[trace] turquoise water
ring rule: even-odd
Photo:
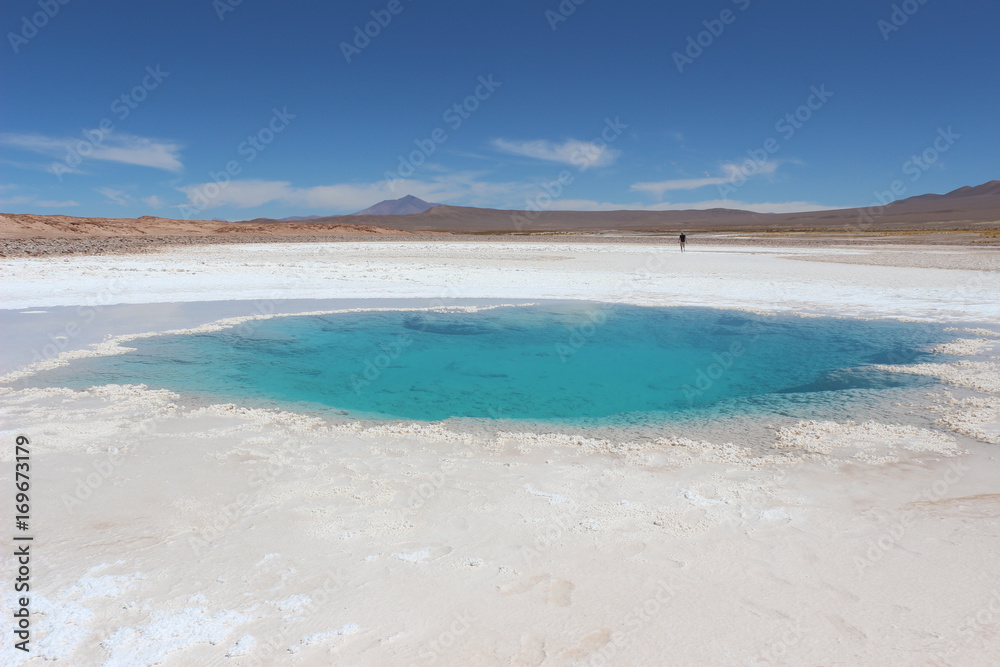
[[[114,383],[140,383],[200,397],[256,405],[337,410],[354,417],[435,421],[455,417],[561,422],[664,420],[764,410],[810,418],[810,403],[849,402],[859,395],[929,382],[925,378],[880,372],[868,367],[874,363],[912,363],[922,361],[929,346],[951,339],[940,325],[824,318],[774,317],[702,308],[646,308],[598,304],[573,304],[556,306],[501,308],[469,313],[412,312],[396,311],[273,318],[221,332],[156,337],[128,343],[138,351],[122,355],[76,360],[66,367],[36,375],[31,383],[75,387]]]

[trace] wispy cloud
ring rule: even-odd
[[[45,208],[58,208],[78,206],[78,202],[71,200],[38,199],[36,195],[32,193],[26,194],[14,194],[8,197],[0,197],[0,207],[14,207],[27,206]],[[22,190],[21,186],[10,184],[0,185],[0,192],[4,192]]]
[[[81,160],[103,160],[178,172],[184,168],[179,156],[182,146],[176,142],[120,133],[102,135],[95,130],[91,136],[101,136],[100,141],[91,142],[79,137],[53,137],[37,134],[0,133],[0,145],[45,155],[56,160],[65,160],[70,156],[79,155]],[[77,147],[82,143],[89,147],[89,152],[79,151]],[[65,167],[72,169],[73,161]]]
[[[656,204],[599,202],[592,200],[572,200],[567,199],[555,201],[550,210],[606,211],[625,210],[660,211],[685,210],[705,210],[721,208],[749,211],[759,213],[785,213],[829,210],[837,207],[827,206],[814,203],[797,201],[789,202],[745,202],[736,200],[722,199],[679,203],[661,202]]]
[[[492,141],[493,147],[502,152],[545,161],[566,164],[582,169],[593,167],[608,166],[615,163],[621,154],[620,150],[592,142],[572,139],[559,143],[546,140],[513,140],[498,138]]]
[[[450,172],[438,174],[428,181],[405,179],[385,180],[369,183],[346,183],[305,187],[296,187],[286,181],[235,180],[220,188],[213,183],[204,183],[177,188],[188,197],[189,205],[202,210],[228,206],[244,209],[277,202],[290,206],[330,212],[351,212],[366,208],[382,200],[398,198],[410,194],[430,202],[443,203],[460,199],[467,206],[493,206],[514,200],[538,187],[531,183],[482,181],[480,172]]]
[[[126,206],[132,202],[132,198],[123,191],[108,187],[99,187],[94,190],[106,198],[111,202],[122,206]]]
[[[164,202],[156,195],[151,195],[151,196],[143,198],[142,201],[144,203],[148,206],[154,209],[158,209],[164,207]]]
[[[769,175],[774,174],[779,166],[774,160],[760,163],[754,163],[756,169],[751,170],[738,163],[725,163],[720,167],[721,174],[716,176],[707,176],[702,178],[686,179],[674,179],[656,182],[643,182],[635,183],[630,186],[630,191],[645,192],[662,198],[665,192],[681,190],[693,190],[714,185],[721,185],[727,183],[740,183],[751,177]]]

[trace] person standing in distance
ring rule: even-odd
[[[686,238],[686,235],[682,232],[679,237],[681,253],[685,251]]]

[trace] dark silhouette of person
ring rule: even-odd
[[[679,237],[681,253],[685,251],[686,238],[686,235],[682,232]]]

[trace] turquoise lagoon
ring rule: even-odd
[[[139,384],[171,390],[197,400],[311,411],[374,420],[437,420],[464,418],[586,425],[647,424],[683,420],[769,414],[798,418],[859,416],[889,392],[928,385],[931,379],[876,370],[872,364],[917,363],[929,356],[929,347],[954,338],[936,324],[823,317],[773,316],[706,308],[654,308],[588,303],[503,307],[467,312],[405,311],[352,312],[271,318],[212,333],[158,336],[126,343],[137,350],[126,354],[75,360],[67,366],[35,375],[29,384],[80,388],[104,384]]]

